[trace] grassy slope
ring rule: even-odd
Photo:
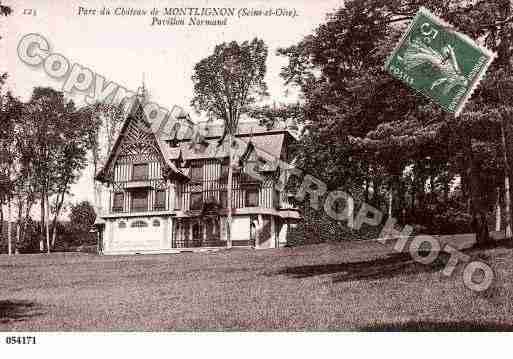
[[[123,257],[76,254],[29,255],[14,257],[0,256],[0,330],[278,330],[359,330],[472,329],[513,330],[513,250],[511,246],[466,251],[474,258],[482,258],[492,265],[498,276],[493,287],[483,293],[475,293],[465,288],[462,281],[462,266],[450,278],[441,274],[446,258],[428,266],[414,263],[407,254],[395,254],[390,247],[374,242],[343,242],[336,244],[324,244],[264,251],[236,250],[207,254],[156,255]]]

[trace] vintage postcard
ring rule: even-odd
[[[254,355],[332,355],[311,350],[329,347],[309,341],[311,332],[380,332],[511,331],[513,327],[513,248],[511,196],[513,61],[513,9],[510,1],[486,1],[306,0],[189,0],[0,0],[0,351],[70,339],[68,345],[95,348],[104,345],[134,353],[158,340],[166,350],[204,350],[197,356],[210,355],[214,347]],[[352,340],[321,335],[315,340],[334,339],[344,348],[384,350],[390,343],[369,346],[367,336]],[[198,337],[197,333],[217,332],[216,336]],[[245,336],[239,332],[258,332],[260,336]]]

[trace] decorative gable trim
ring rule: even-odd
[[[151,126],[147,120],[140,102],[136,101],[134,105],[134,109],[127,117],[124,122],[106,163],[96,176],[95,179],[102,182],[113,182],[113,176],[114,166],[116,162],[124,163],[129,162],[134,163],[155,160],[161,162],[163,175],[174,179],[187,180],[187,176],[180,172],[176,167],[169,159],[165,158],[163,148],[164,144],[159,141],[151,130]]]

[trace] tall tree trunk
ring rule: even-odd
[[[372,185],[373,191],[372,195],[371,204],[379,209],[382,205],[382,198],[381,194],[382,188],[382,182],[378,177],[374,177],[372,180]]]
[[[472,227],[476,235],[476,240],[477,244],[482,244],[488,242],[489,240],[488,224],[486,218],[486,213],[484,209],[479,177],[480,171],[480,167],[474,157],[472,145],[472,138],[470,138],[467,147],[467,156],[468,166],[470,173],[470,190],[471,194],[472,220]]]
[[[58,230],[56,225],[54,226],[53,227],[52,232],[51,237],[52,235],[51,242],[51,247],[54,248],[55,248],[55,244],[57,235],[57,230]]]
[[[501,122],[501,137],[503,153],[504,167],[505,178],[504,181],[504,191],[505,213],[505,238],[512,239],[511,216],[511,209],[510,186],[510,168],[508,160],[508,150],[506,140],[506,134],[505,121],[503,116]]]
[[[501,230],[501,211],[500,194],[501,190],[500,187],[497,187],[496,209],[495,212],[496,217],[495,226],[495,231],[497,231],[497,232]]]
[[[22,217],[23,211],[23,200],[22,195],[18,196],[18,207],[16,231],[15,250],[15,254],[19,254],[19,245],[21,238],[21,231],[22,221],[23,215]]]
[[[18,219],[17,222],[16,232],[15,249],[15,254],[19,254],[19,244],[21,240],[21,219]]]
[[[410,210],[413,216],[414,214],[415,216],[415,208],[417,192],[418,182],[417,174],[414,171],[414,177],[412,182],[411,191],[411,196],[410,201],[411,199],[410,206]]]
[[[8,197],[7,200],[7,211],[8,209],[7,215],[8,213],[7,222],[7,230],[8,250],[8,255],[12,255],[13,253],[12,238],[12,202],[10,197]]]
[[[398,218],[400,219],[400,223],[404,223],[405,219],[406,205],[406,187],[404,182],[401,176],[399,176],[398,179],[398,187],[399,191],[398,200],[399,207],[398,211]]]
[[[3,227],[4,223],[4,219],[3,206],[1,202],[0,203],[0,237],[3,242],[4,240]]]
[[[231,248],[232,246],[231,229],[232,231],[232,190],[233,170],[233,166],[232,143],[232,135],[228,134],[228,151],[229,163],[228,170],[227,193],[227,248]]]
[[[393,191],[390,187],[389,191],[388,206],[388,217],[391,218],[392,216],[393,197]]]
[[[57,206],[54,217],[52,223],[52,234],[51,247],[53,248],[55,245],[56,236],[58,219],[60,215],[60,214],[64,200],[65,193],[64,191],[60,193],[60,199],[58,194],[58,201]],[[67,183],[66,186],[67,188]]]
[[[472,213],[471,202],[470,186],[469,175],[469,170],[467,169],[460,172],[461,180],[460,185],[461,187],[463,198],[467,199],[466,200],[466,208],[468,213]]]
[[[449,195],[451,192],[451,184],[450,186],[451,179],[449,176],[449,172],[447,175],[447,179],[444,179],[443,183],[444,187],[444,198],[445,202],[449,202]]]
[[[32,208],[34,204],[34,200],[33,199],[32,194],[27,198],[27,202],[25,210],[25,214],[22,226],[21,237],[23,239],[25,238],[26,230],[28,221],[30,217],[30,213]]]
[[[102,205],[102,190],[101,185],[95,178],[98,170],[100,158],[99,153],[99,149],[98,145],[99,141],[98,136],[96,142],[95,148],[94,146],[92,150],[93,164],[93,174],[92,178],[93,188],[93,200],[96,214],[98,217],[101,216],[103,210]]]
[[[49,221],[49,200],[47,192],[45,192],[45,199],[44,197],[45,205],[45,220],[46,226],[45,235],[46,239],[47,253],[50,254],[50,237],[49,228],[50,230]]]
[[[44,246],[45,216],[46,211],[45,210],[46,206],[45,205],[45,196],[44,191],[41,192],[40,207],[41,211],[40,212],[40,233],[39,237],[40,239],[39,246],[40,252],[44,252],[45,249]]]
[[[369,181],[367,178],[365,181],[364,198],[365,203],[368,203],[369,201]]]

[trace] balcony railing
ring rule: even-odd
[[[291,196],[292,197],[294,196],[290,193],[286,191],[282,191],[281,193],[280,191],[280,200],[279,207],[282,209],[296,209],[296,207],[290,200]]]

